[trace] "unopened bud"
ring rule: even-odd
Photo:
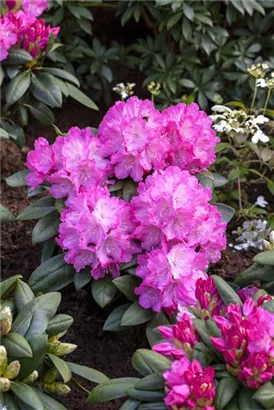
[[[9,333],[10,330],[12,325],[12,315],[11,310],[9,306],[5,306],[4,309],[2,309],[0,313],[6,315],[6,318],[0,320],[0,331],[1,335],[5,335],[5,334]]]
[[[57,378],[60,374],[56,367],[53,367],[51,368],[45,372],[44,377],[43,375],[43,380],[45,384],[51,384],[56,381]]]
[[[26,384],[31,384],[35,382],[38,378],[39,375],[37,370],[34,370],[31,374],[21,381]]]
[[[4,377],[0,377],[0,392],[7,392],[10,388],[10,380]]]
[[[53,354],[57,356],[61,356],[69,354],[74,351],[77,347],[77,345],[68,343],[63,343],[60,342],[56,343],[48,343],[47,352]]]
[[[45,384],[45,387],[49,392],[61,395],[65,395],[69,393],[70,393],[71,389],[70,388],[67,384],[60,382],[55,382],[51,384]]]
[[[274,245],[274,230],[272,230],[269,235],[269,239],[270,243]]]
[[[7,352],[6,348],[2,345],[0,347],[0,376],[1,376],[5,373],[7,366]]]
[[[20,362],[17,360],[15,360],[8,365],[4,374],[4,377],[9,378],[7,379],[12,380],[16,378],[20,371],[20,366],[21,368]]]
[[[274,250],[274,243],[268,242],[267,240],[263,240],[263,247],[265,251]]]

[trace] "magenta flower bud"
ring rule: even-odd
[[[16,0],[5,0],[5,3],[9,10],[11,10],[15,8],[16,4]]]

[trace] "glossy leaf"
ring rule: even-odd
[[[28,357],[28,358],[32,357],[32,350],[28,342],[21,334],[13,332],[10,332],[2,338],[1,342],[6,348],[8,352],[9,356],[20,358]]]
[[[46,353],[48,340],[48,336],[45,334],[38,334],[29,339],[29,344],[32,350],[32,357],[30,358],[21,359],[20,362],[21,366],[19,376],[19,380],[22,380],[31,374],[35,370],[39,371],[44,361]]]
[[[21,171],[19,171],[17,172],[6,178],[5,177],[5,181],[9,187],[18,187],[27,186],[26,179],[25,179],[29,172],[29,170],[25,169]]]
[[[225,377],[219,381],[217,386],[216,393],[215,401],[214,402],[218,410],[223,410],[229,403],[233,398],[238,388],[238,382],[236,378],[234,377]]]
[[[74,319],[70,316],[66,314],[56,314],[50,321],[46,330],[47,334],[50,336],[55,336],[65,331],[67,331],[72,324]]]
[[[18,280],[22,278],[22,275],[15,275],[5,280],[0,282],[0,291],[1,301],[6,296],[14,289],[16,285]]]
[[[1,204],[0,205],[0,221],[5,222],[10,221],[14,221],[16,219],[14,215],[5,207]]]
[[[135,369],[141,374],[145,376],[155,373],[161,374],[169,368],[171,364],[170,360],[163,356],[153,351],[146,349],[138,349],[134,354],[132,358],[132,364]]]
[[[212,274],[212,278],[214,282],[216,288],[221,298],[226,306],[227,306],[231,303],[236,304],[240,306],[242,306],[242,302],[240,298],[237,294],[228,283],[218,276]]]
[[[91,292],[94,299],[99,306],[103,308],[109,304],[114,298],[116,293],[116,288],[112,282],[112,279],[109,277],[105,277],[105,278],[97,280],[92,281],[91,288]]]
[[[25,403],[23,404],[29,407],[26,407],[30,410],[44,410],[43,405],[41,401],[36,393],[33,388],[25,384],[17,382],[11,382],[11,386],[10,389],[13,393],[19,400],[19,401]]]
[[[113,379],[108,382],[100,384],[93,389],[90,393],[88,397],[88,401],[92,403],[102,403],[124,397],[127,395],[126,391],[135,385],[135,383],[140,380],[137,378],[123,377],[125,378]]]
[[[61,358],[49,353],[47,353],[48,356],[52,362],[59,372],[63,379],[66,384],[71,378],[71,372],[69,367],[67,363],[63,360]]]
[[[125,330],[125,327],[121,326],[121,321],[124,314],[128,309],[131,305],[130,303],[127,303],[116,308],[112,311],[106,320],[103,327],[103,330],[108,331],[116,331]]]
[[[155,314],[156,313],[149,309],[148,310],[144,309],[140,306],[138,302],[134,302],[128,309],[124,314],[121,321],[121,325],[124,326],[132,326],[141,324],[146,322],[152,318]]]
[[[24,306],[33,300],[35,296],[30,287],[23,281],[19,279],[17,282],[15,292],[15,299],[16,305],[18,312],[20,312]]]
[[[45,125],[51,125],[54,121],[54,116],[51,110],[46,105],[41,102],[34,107],[35,106],[28,105],[28,107],[32,115],[40,122]]]
[[[72,373],[74,373],[86,379],[95,383],[101,383],[108,382],[110,379],[100,372],[91,368],[77,364],[69,362],[66,361],[66,363],[70,369]]]
[[[43,73],[41,73],[36,76],[33,76],[32,79],[30,89],[34,97],[43,103],[51,107],[52,108],[57,107],[61,107],[62,103],[62,94],[58,87],[55,84],[53,79],[51,75]]]
[[[28,89],[30,85],[31,80],[30,79],[30,73],[26,72],[22,72],[12,79],[9,83],[6,90],[6,101],[8,105],[12,105],[22,97]]]
[[[43,242],[57,235],[60,222],[60,216],[58,212],[57,211],[53,211],[40,219],[35,226],[32,232],[32,240],[33,244]]]
[[[88,107],[89,108],[96,110],[98,110],[98,108],[96,104],[88,97],[81,91],[70,83],[67,83],[68,88],[69,92],[69,95],[74,99],[80,103]]]
[[[46,196],[34,202],[24,209],[17,217],[18,220],[28,220],[41,218],[45,216],[54,211],[55,211],[55,202],[54,198],[47,196]]]

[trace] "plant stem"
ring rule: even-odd
[[[240,212],[242,209],[242,203],[241,190],[240,175],[238,175],[237,180],[238,190],[238,194],[239,206]]]
[[[264,107],[263,112],[264,115],[265,113],[265,112],[267,108],[268,103],[270,98],[271,92],[271,88],[269,88],[268,91]]]
[[[91,393],[86,389],[79,383],[73,378],[72,377],[71,381],[73,384],[81,390],[88,394]]]
[[[255,87],[252,101],[251,108],[251,112],[254,108],[254,106],[257,94],[257,88],[258,88],[256,83],[255,81]]]

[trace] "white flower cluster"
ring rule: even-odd
[[[212,107],[212,111],[218,113],[210,116],[210,117],[214,123],[213,127],[216,132],[226,133],[233,137],[238,135],[242,135],[246,137],[251,137],[251,143],[256,144],[260,141],[266,144],[269,140],[269,137],[261,130],[259,126],[269,121],[269,119],[262,115],[254,116],[256,115],[248,115],[245,111],[241,110],[233,110],[226,106],[220,105],[216,105]]]
[[[134,92],[132,91],[136,84],[134,83],[125,83],[127,84],[121,83],[119,83],[112,89],[121,96],[122,100],[124,100],[134,94]]]
[[[237,230],[233,231],[232,230],[232,234],[237,235],[236,241],[237,243],[236,245],[230,244],[234,249],[239,250],[246,250],[251,247],[256,248],[260,250],[264,250],[264,241],[268,238],[271,231],[267,226],[267,221],[259,219],[254,219],[249,221],[245,221],[242,226],[237,228]]]
[[[272,72],[271,75],[271,77],[267,78],[260,78],[256,79],[256,83],[257,87],[263,88],[267,88],[272,89],[274,88],[274,72]]]

